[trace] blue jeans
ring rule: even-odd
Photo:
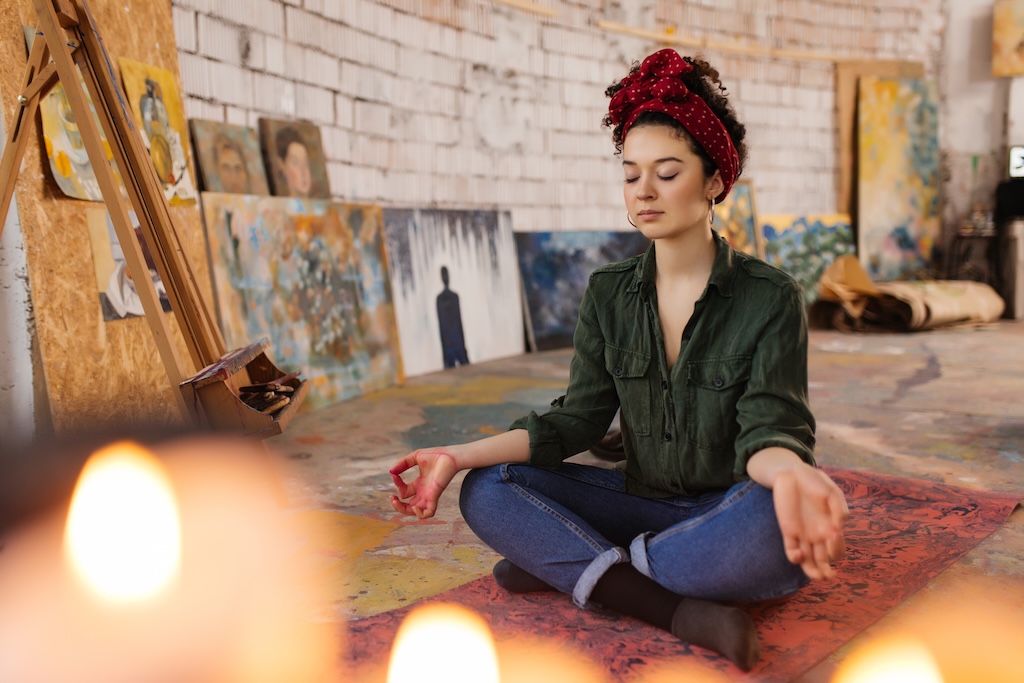
[[[665,499],[649,499],[624,492],[624,474],[617,470],[564,462],[558,471],[522,464],[506,464],[469,471],[461,487],[460,507],[465,520],[481,540],[516,565],[572,597],[577,606],[586,607],[595,584],[612,565],[626,561],[664,587],[682,596],[721,601],[763,601],[789,596],[809,581],[800,568],[787,560],[770,490],[750,480],[727,489]]]

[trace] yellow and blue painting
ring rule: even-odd
[[[301,371],[311,387],[305,403],[313,409],[399,383],[403,378],[397,330],[385,251],[382,216],[380,206],[220,193],[203,193],[203,205],[218,314],[227,345],[237,349],[265,336],[271,340],[271,356],[280,367]]]
[[[993,6],[993,58],[992,71],[994,76],[1001,77],[1024,75],[1024,0],[997,0]]]
[[[939,157],[937,119],[937,94],[934,82],[921,79],[896,79],[865,76],[859,79],[858,106],[858,199],[857,250],[861,263],[873,281],[888,281],[930,276],[936,264],[936,247],[940,231],[938,207],[939,179]]]
[[[758,224],[752,183],[747,180],[740,180],[735,183],[729,195],[716,207],[713,226],[721,233],[734,249],[760,258],[764,257],[763,245],[760,241],[757,228]]]
[[[599,231],[559,231],[555,232],[520,232],[515,234],[518,257],[527,307],[527,330],[531,349],[539,351],[571,347],[581,300],[591,273],[599,266],[626,259],[644,252],[650,241],[637,231],[629,232]]]
[[[790,274],[803,288],[806,304],[812,303],[818,298],[817,283],[824,272],[838,256],[855,253],[855,246],[850,216],[845,214],[800,215],[781,214],[777,215],[763,215],[760,220],[766,261]]]

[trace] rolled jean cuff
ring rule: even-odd
[[[651,572],[648,560],[647,548],[646,544],[649,537],[654,534],[647,532],[639,535],[630,543],[630,561],[636,570],[648,578],[653,578]]]
[[[591,594],[597,583],[607,570],[614,565],[630,561],[629,557],[624,549],[617,547],[613,547],[601,553],[588,565],[578,580],[573,590],[572,597],[574,603],[581,608],[586,608]]]

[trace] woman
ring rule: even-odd
[[[287,196],[306,198],[310,197],[313,183],[308,146],[300,134],[290,126],[279,129],[275,137],[275,144],[277,156],[276,162],[280,172],[285,181]]]
[[[745,131],[728,103],[716,71],[705,62],[662,49],[607,90],[611,100],[606,121],[621,156],[627,217],[653,243],[644,255],[596,269],[582,299],[567,390],[544,415],[532,414],[514,423],[508,432],[472,443],[419,450],[403,458],[390,470],[399,494],[390,498],[396,511],[426,519],[434,514],[439,496],[458,471],[470,469],[462,486],[461,511],[476,535],[505,557],[493,569],[497,583],[514,592],[555,589],[569,594],[580,608],[596,603],[670,631],[681,639],[719,652],[747,671],[758,661],[759,647],[751,618],[733,603],[781,599],[794,593],[809,580],[834,578],[831,562],[844,555],[842,527],[848,513],[842,492],[813,462],[814,420],[807,403],[807,334],[802,295],[797,283],[780,271],[732,249],[712,228],[715,204],[726,196],[742,169]],[[620,406],[625,463],[613,470],[561,462],[599,442]],[[407,484],[398,475],[417,466],[417,478]]]

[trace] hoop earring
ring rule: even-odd
[[[715,198],[712,197],[710,200],[709,217],[709,223],[714,226],[714,216],[715,202]]]
[[[630,224],[632,227],[637,228],[637,226],[633,221],[628,211],[627,212],[627,220]]]

